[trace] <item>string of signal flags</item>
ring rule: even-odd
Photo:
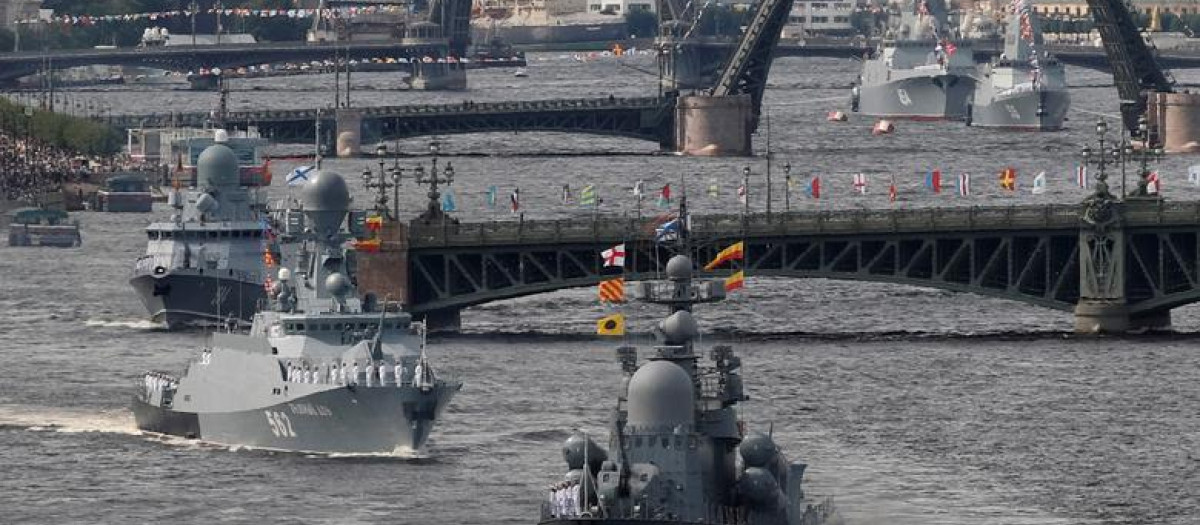
[[[601,281],[598,286],[598,298],[602,305],[615,306],[626,302],[625,283],[626,244],[622,243],[599,252],[604,268],[619,268],[621,272]],[[724,289],[728,293],[743,289],[745,285],[744,271],[740,266],[740,262],[744,260],[744,241],[739,241],[721,250],[704,268],[705,271],[712,271],[737,260],[738,265],[731,265],[731,272],[724,280]],[[626,332],[626,319],[623,313],[617,312],[599,319],[596,324],[596,334],[606,336],[623,336]],[[674,239],[678,232],[678,219],[671,219],[659,225],[656,229],[655,242],[664,242]]]
[[[1023,178],[1015,167],[1005,167],[990,177],[965,172],[951,175],[936,169],[916,173],[921,177],[919,190],[914,191],[910,185],[899,186],[896,175],[878,175],[891,203],[897,202],[905,193],[948,194],[964,197],[997,193],[1014,196],[1024,193],[1036,195],[1047,193],[1051,186],[1068,185],[1090,192],[1092,180],[1087,166],[1077,165],[1067,177],[1050,177],[1046,171],[1040,171],[1032,176]],[[812,200],[828,199],[847,193],[856,196],[867,195],[876,185],[871,174],[861,173],[816,175],[811,177],[791,177],[783,183],[787,191],[793,191]],[[575,192],[569,183],[563,183],[558,205],[598,209],[606,202],[597,186],[589,183]],[[674,200],[670,182],[648,192],[645,182],[638,180],[629,192],[640,203],[646,199],[659,208],[670,209]],[[530,207],[518,186],[508,192],[507,209],[512,213],[518,213]],[[500,187],[490,184],[483,194],[484,206],[491,209],[498,209],[502,203]],[[1147,178],[1149,194],[1160,194],[1163,188],[1162,178],[1153,170]],[[740,184],[734,193],[739,203],[746,204],[751,197],[751,189],[761,192],[761,188]],[[443,211],[455,211],[458,207],[453,193],[448,191],[442,197]],[[721,186],[710,181],[705,193],[710,200],[722,198]],[[1189,167],[1188,179],[1191,184],[1200,186],[1200,165]]]

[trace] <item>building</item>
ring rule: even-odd
[[[852,0],[796,0],[793,5],[787,25],[783,28],[782,37],[787,38],[801,38],[814,34],[849,34],[855,32],[851,20],[852,13],[856,10],[856,2]]]
[[[0,23],[4,29],[13,30],[16,21],[21,20],[33,19],[38,17],[41,4],[41,0],[0,0]]]
[[[639,11],[655,12],[655,1],[651,0],[587,0],[587,11],[594,13],[606,12],[623,15],[632,11]]]
[[[1037,0],[1034,7],[1035,11],[1043,17],[1086,17],[1090,18],[1091,14],[1086,0]],[[1177,15],[1191,15],[1200,14],[1200,0],[1133,0],[1134,12],[1148,12],[1156,9],[1161,13],[1169,13]]]

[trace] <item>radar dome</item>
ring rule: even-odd
[[[350,201],[349,191],[345,181],[338,173],[323,171],[318,171],[305,186],[303,190],[302,199],[306,217],[310,220],[315,231],[325,236],[331,235],[337,232],[340,228],[348,209]]]
[[[688,373],[679,366],[669,361],[651,361],[638,369],[630,379],[628,393],[628,417],[630,426],[671,427],[692,424],[694,415],[694,385]]]
[[[224,129],[217,129],[214,133],[214,142],[219,143],[227,143],[229,139],[228,131]]]
[[[287,281],[290,279],[291,273],[288,268],[281,268],[278,273],[278,279],[281,281]]]
[[[197,186],[202,187],[220,187],[235,186],[239,184],[239,168],[236,154],[227,146],[219,143],[208,147],[199,155],[197,162]]]
[[[670,258],[666,266],[666,274],[668,279],[675,280],[683,280],[691,277],[693,271],[693,267],[691,258],[685,255],[676,255]]]
[[[336,297],[342,297],[348,294],[351,290],[351,284],[348,278],[343,273],[335,272],[328,275],[325,280],[325,288],[330,294]]]
[[[573,433],[565,442],[563,446],[563,455],[569,469],[578,469],[583,468],[585,457],[587,461],[593,465],[599,465],[608,459],[606,451],[588,437],[578,433]]]
[[[759,432],[755,432],[745,438],[739,445],[739,452],[742,457],[745,464],[749,467],[768,467],[774,460],[778,453],[778,449],[776,445],[770,437]]]
[[[681,310],[676,312],[660,322],[658,327],[664,338],[666,344],[675,345],[681,345],[691,340],[700,334],[698,324],[690,312]]]
[[[737,487],[739,495],[747,501],[752,507],[772,509],[778,506],[781,493],[778,481],[770,472],[765,469],[751,466],[744,471],[738,481]]]

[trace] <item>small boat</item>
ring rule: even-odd
[[[519,78],[524,78],[528,77],[528,75],[527,71],[523,68],[518,68],[514,73],[514,77]]]
[[[9,212],[9,246],[38,246],[61,247],[79,247],[82,241],[78,222],[68,222],[68,215],[65,211],[54,209],[27,207],[13,210]]]

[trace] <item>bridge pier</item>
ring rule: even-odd
[[[355,157],[361,153],[363,118],[361,110],[352,108],[339,108],[336,112],[336,142],[335,147],[336,155],[341,158]]]
[[[677,152],[697,156],[747,156],[751,154],[751,130],[753,114],[752,97],[748,94],[718,97],[700,95],[680,97],[676,105],[675,132],[675,144]]]
[[[189,89],[195,91],[215,91],[219,90],[220,84],[220,79],[218,75],[212,74],[203,75],[195,74],[190,76],[187,80],[189,84]]]
[[[416,62],[410,81],[410,88],[417,90],[443,90],[458,91],[467,89],[467,78],[466,69],[461,64],[441,63],[428,63]]]
[[[1147,118],[1151,131],[1159,137],[1159,142],[1167,153],[1193,153],[1200,152],[1200,94],[1152,92],[1148,96]]]
[[[427,330],[432,333],[452,333],[459,332],[461,328],[461,310],[450,308],[452,309],[433,310],[424,313],[423,319],[426,325]]]
[[[732,46],[706,45],[697,38],[686,40],[669,37],[663,37],[656,40],[656,45],[664,54],[663,73],[661,83],[664,90],[681,90],[706,89],[715,84],[720,74],[721,67],[732,51]]]

